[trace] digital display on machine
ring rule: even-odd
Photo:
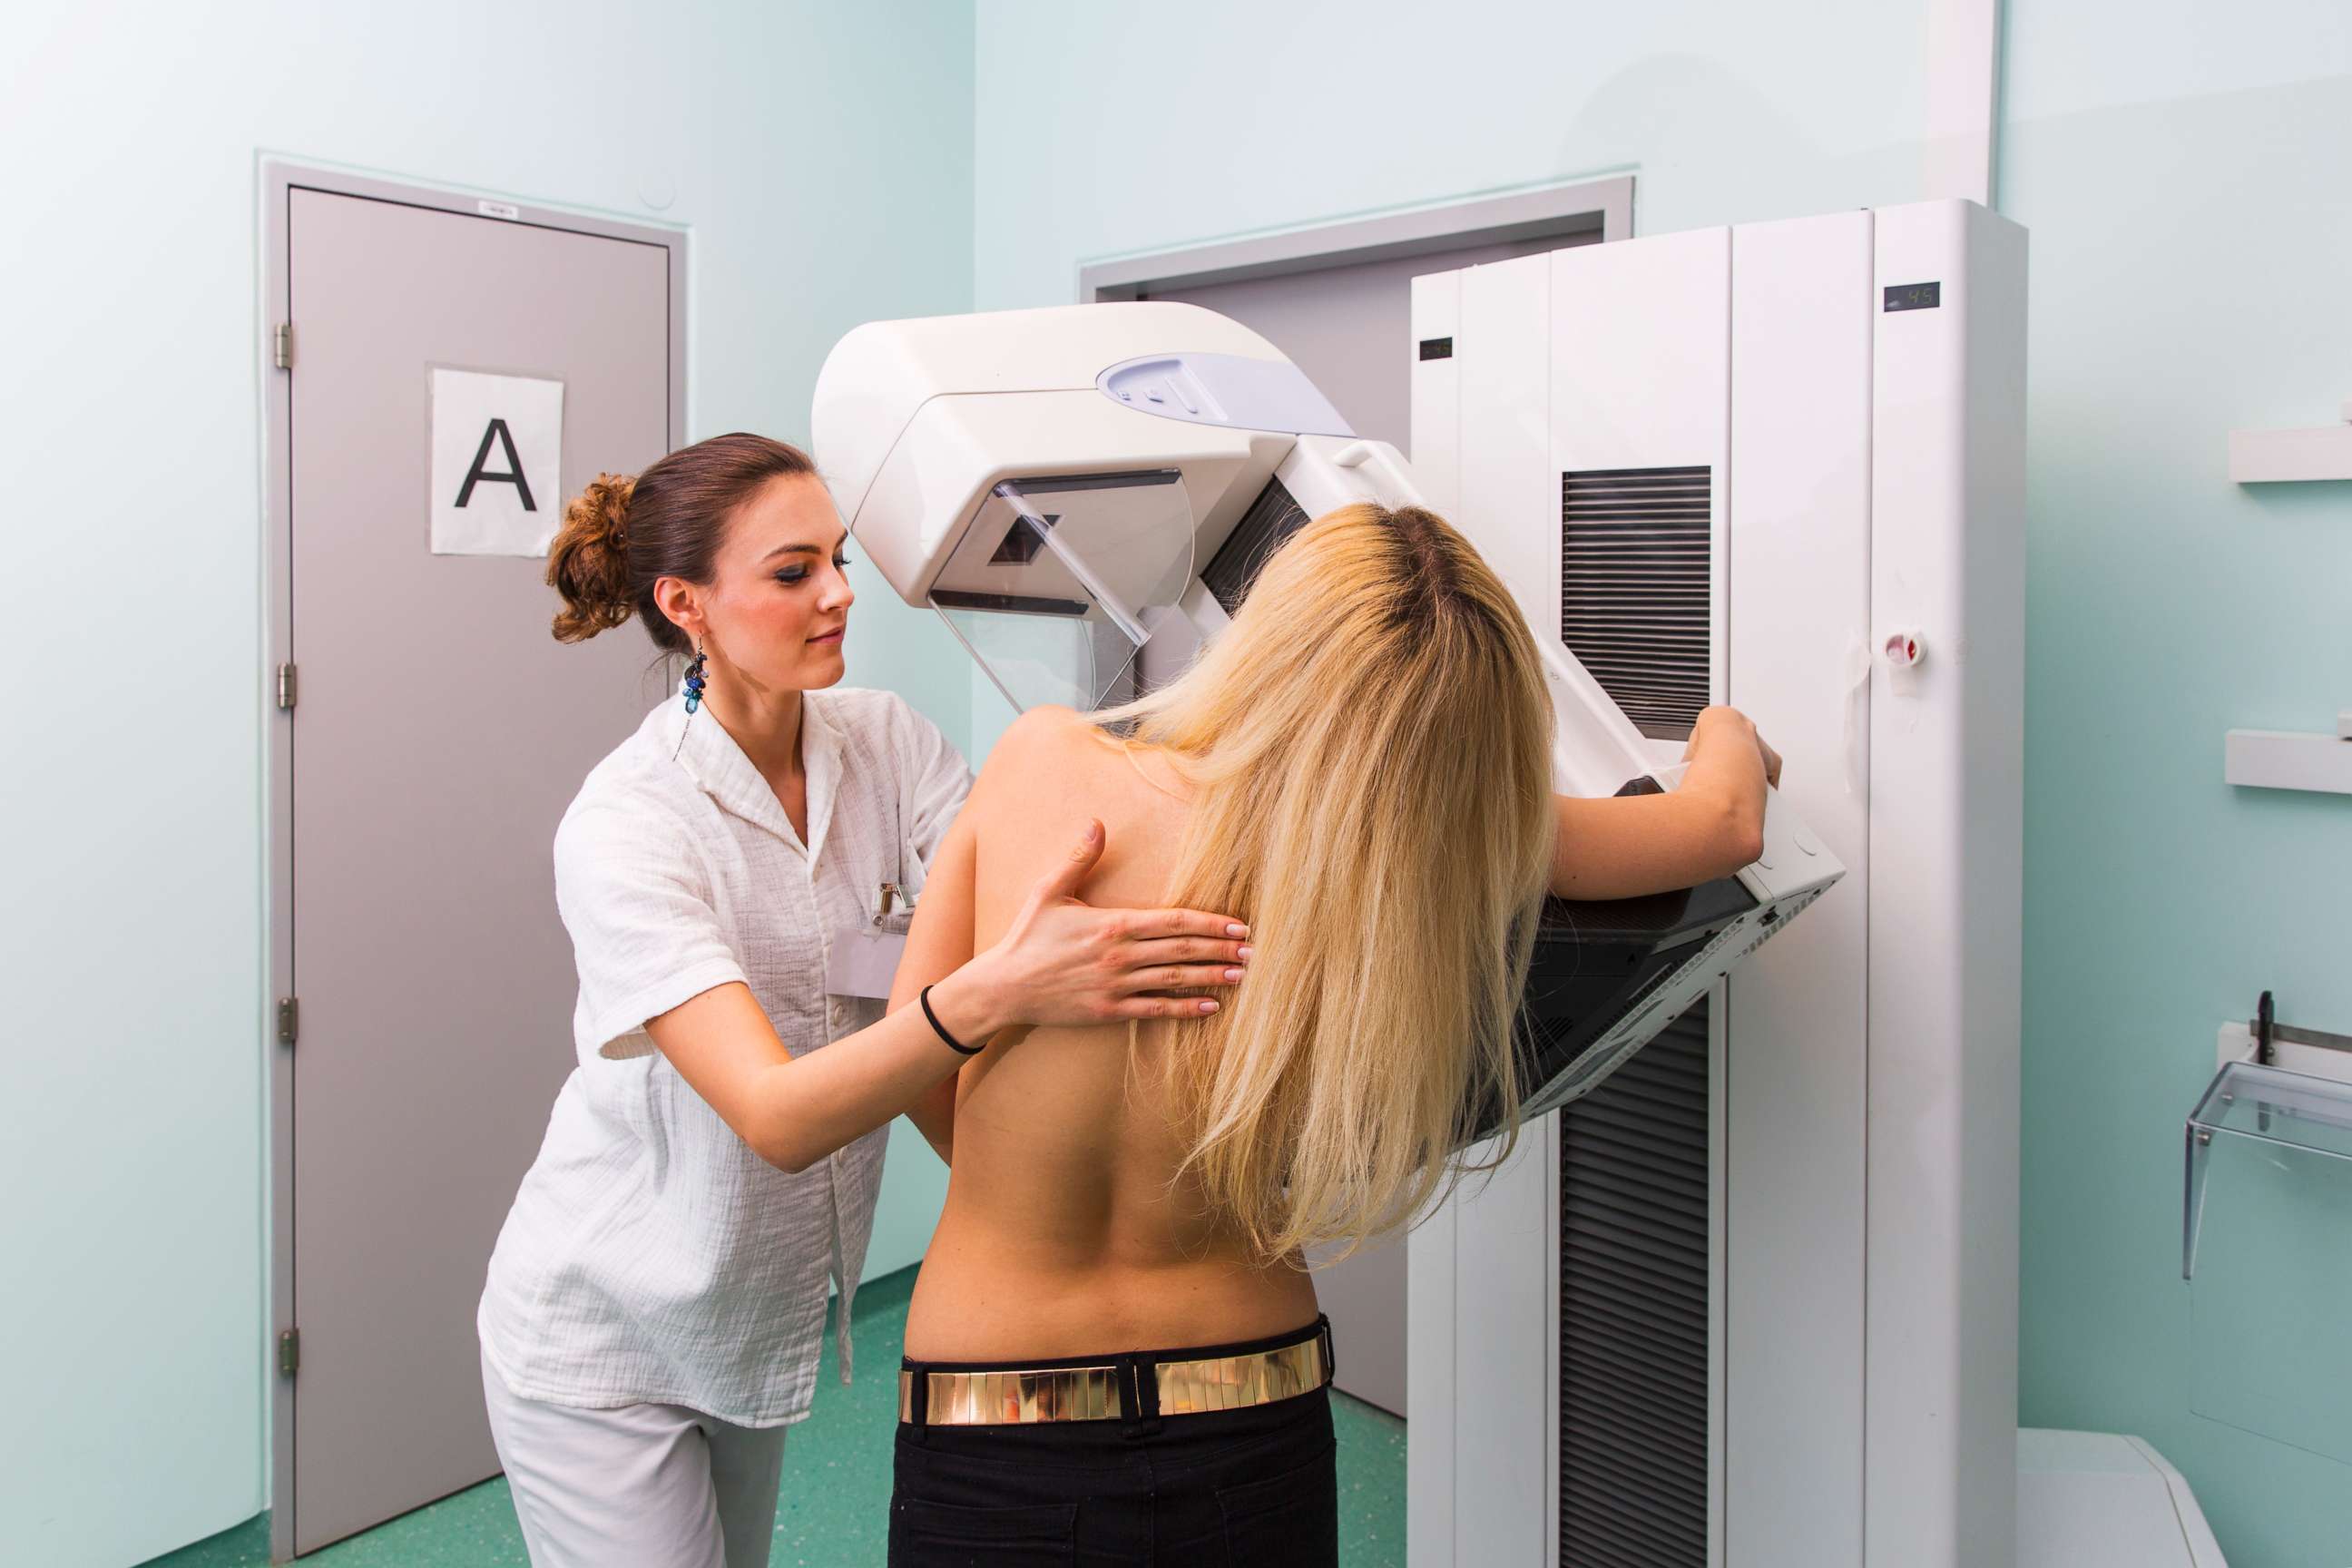
[[[1884,310],[1889,312],[1906,310],[1940,308],[1940,281],[1930,281],[1922,283],[1887,286],[1884,292]]]

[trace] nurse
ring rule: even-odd
[[[845,532],[808,458],[782,442],[734,433],[672,452],[635,479],[604,475],[569,504],[547,574],[565,602],[553,633],[568,643],[640,619],[658,647],[689,659],[684,686],[591,772],[556,832],[557,903],[574,946],[580,987],[573,1026],[578,1057],[494,1249],[478,1319],[488,1415],[532,1561],[541,1568],[758,1568],[769,1560],[786,1426],[809,1413],[830,1280],[840,1293],[839,1351],[847,1377],[849,1312],[872,1224],[887,1126],[1003,1029],[1213,1012],[1216,1002],[1162,994],[1241,979],[1246,931],[1222,917],[1181,910],[1094,910],[1070,896],[1104,849],[1098,824],[1037,884],[1003,940],[929,987],[920,1005],[883,1016],[905,896],[934,853],[971,783],[963,760],[936,728],[888,692],[836,689],[851,590],[844,574]]]

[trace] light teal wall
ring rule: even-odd
[[[1213,0],[1185,5],[1181,26],[1160,7],[1034,0],[978,9],[975,293],[982,309],[1070,302],[1079,261],[1639,165],[1640,226],[1648,232],[1910,199],[1918,194],[1919,102],[1927,78],[1925,0],[1835,0],[1798,8],[1693,0],[1618,7],[1473,0],[1439,8],[1409,0],[1270,4]]]
[[[1197,0],[1174,26],[1165,7],[1037,0],[978,8],[974,297],[982,310],[1072,302],[1081,262],[1528,185],[1636,169],[1637,229],[1652,232],[1916,199],[1921,194],[1921,101],[1927,70],[1926,0],[1833,0],[1802,7],[1698,0],[1614,6],[1544,5],[1532,0],[1366,0],[1268,5],[1250,0]],[[973,755],[984,753],[1011,714],[984,678],[973,683]]]
[[[500,4],[132,5],[37,2],[0,18],[0,184],[10,204],[0,410],[11,600],[0,629],[11,734],[0,762],[0,1012],[5,1012],[7,1126],[0,1134],[0,1563],[112,1568],[226,1526],[263,1507],[266,1298],[261,574],[257,156],[265,151],[693,226],[690,437],[741,426],[804,439],[814,373],[838,333],[866,318],[965,309],[970,304],[971,11],[967,4]],[[964,658],[943,633],[864,576],[850,678],[901,689],[955,734],[968,724]],[[900,1151],[920,1210],[930,1154]],[[670,186],[675,205],[652,214],[640,190]],[[880,1242],[912,1255],[901,1223]]]
[[[2032,229],[2021,1416],[2033,1424],[2134,1431],[2187,1474],[2234,1568],[2329,1568],[2352,1562],[2352,1468],[2193,1414],[2191,1300],[2179,1275],[2181,1121],[2213,1070],[2215,1028],[2275,988],[2287,1020],[2352,1032],[2352,798],[2229,788],[2222,781],[2222,733],[2231,727],[2323,730],[2352,698],[2352,483],[2237,488],[2226,479],[2227,430],[2330,423],[2352,384],[2352,13],[2337,0],[2260,0],[2236,5],[2010,0],[2002,206]],[[2337,1412],[2352,1411],[2343,1354],[2347,1303],[2276,1262],[2284,1238],[2337,1259],[2352,1254],[2352,1215],[2324,1183],[2251,1183],[2218,1164],[2212,1226],[2263,1233],[2210,1238],[2199,1291],[2212,1303],[2285,1296],[2309,1344],[2279,1335],[2276,1310],[2244,1315],[2224,1376],[2327,1378]]]

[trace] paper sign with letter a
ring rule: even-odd
[[[564,503],[560,486],[563,382],[433,367],[430,375],[430,487],[431,552],[435,553],[543,557],[561,520]]]

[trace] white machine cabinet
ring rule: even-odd
[[[1601,1092],[1549,1120],[1509,1170],[1415,1233],[1411,1263],[1412,1563],[1969,1568],[2009,1562],[2015,1514],[2018,1077],[2022,731],[2025,233],[1974,205],[1953,202],[1654,237],[1418,279],[1412,445],[1423,487],[1507,574],[1532,624],[1559,636],[1644,731],[1670,747],[1708,700],[1744,708],[1787,759],[1782,795],[1851,873],[1805,920],[1734,973],[1691,1031],[1688,1099],[1705,1096],[1703,1142],[1663,1080],[1643,1094]],[[1579,1147],[1629,1152],[1580,1176]]]

